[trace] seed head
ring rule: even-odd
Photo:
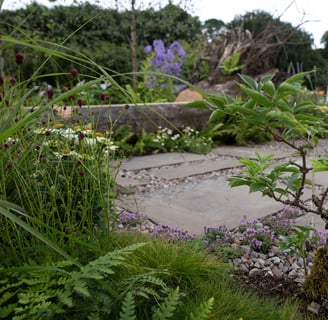
[[[15,56],[16,63],[19,65],[21,65],[23,62],[25,58],[25,57],[23,53],[17,53]]]

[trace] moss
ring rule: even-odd
[[[325,247],[321,247],[317,249],[315,255],[313,265],[311,272],[306,278],[303,288],[304,292],[308,298],[316,301],[321,302],[326,299],[328,299],[328,251]]]

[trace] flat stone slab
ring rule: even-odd
[[[274,155],[273,159],[278,159],[288,157],[290,156],[290,153],[286,152],[271,150],[264,149],[258,148],[260,149],[250,147],[222,146],[223,147],[219,147],[212,150],[212,153],[219,155],[223,155],[235,157],[239,158],[243,157],[247,157],[251,159],[256,159],[255,154],[256,151],[260,154],[265,155],[273,154]]]
[[[206,160],[207,158],[205,155],[188,153],[165,153],[161,154],[157,154],[137,157],[132,158],[123,160],[122,164],[121,169],[128,170],[137,170],[148,169],[152,168],[157,167],[172,165],[201,160]]]
[[[154,192],[127,196],[121,196],[117,204],[131,211],[137,212],[145,214],[159,223],[163,224],[167,224],[185,229],[194,234],[203,234],[205,227],[216,227],[221,225],[225,225],[230,228],[237,227],[245,214],[248,219],[259,218],[278,211],[282,209],[282,205],[267,197],[263,197],[257,193],[250,194],[247,188],[242,187],[234,188],[229,188],[225,177],[214,178],[185,183],[165,189]]]
[[[240,165],[236,159],[227,159],[229,160],[221,159],[214,159],[210,160],[200,163],[190,163],[175,167],[162,167],[158,169],[153,169],[149,172],[158,178],[164,178],[169,180],[174,179],[183,178],[195,175],[208,173],[224,169],[232,168]]]
[[[313,213],[307,213],[307,214],[296,219],[295,222],[296,225],[300,225],[305,226],[312,227],[318,230],[325,230],[325,223],[323,219],[318,215]]]
[[[328,172],[317,172],[315,173],[314,174],[314,182],[315,184],[323,186],[328,187]],[[310,178],[312,179],[311,175]]]

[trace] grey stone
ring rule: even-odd
[[[275,266],[272,268],[272,272],[274,276],[278,278],[282,278],[284,274],[283,273],[277,266]]]
[[[257,274],[261,271],[259,269],[255,267],[256,268],[251,269],[249,272],[249,276],[252,276]]]
[[[240,264],[239,267],[239,268],[242,272],[247,273],[249,272],[249,268],[244,264]]]
[[[307,310],[313,313],[318,315],[319,313],[319,312],[321,305],[313,301],[314,302],[312,302],[308,305]]]

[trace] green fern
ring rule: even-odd
[[[128,292],[124,300],[123,299],[122,309],[120,313],[120,320],[136,320],[135,308],[135,304],[134,297],[132,293],[133,292]]]
[[[153,320],[164,320],[169,319],[173,316],[174,312],[175,311],[179,301],[180,295],[179,291],[179,287],[177,287],[164,301],[155,311],[153,315]]]
[[[208,319],[209,316],[213,307],[214,302],[214,298],[212,297],[207,301],[201,304],[195,311],[195,313],[191,313],[188,319],[191,320],[203,320]]]
[[[110,279],[115,272],[115,267],[122,265],[126,261],[124,256],[132,253],[139,248],[145,245],[145,243],[139,243],[109,253],[95,260],[80,268],[78,271],[74,270],[66,271],[65,269],[77,268],[71,261],[61,261],[50,266],[36,266],[7,269],[0,269],[0,301],[2,306],[6,306],[0,308],[0,319],[56,319],[60,319],[59,315],[65,312],[72,312],[71,319],[89,318],[92,319],[107,319],[110,315],[113,295],[116,299],[121,297],[112,286]],[[148,294],[153,294],[153,292],[148,292]]]

